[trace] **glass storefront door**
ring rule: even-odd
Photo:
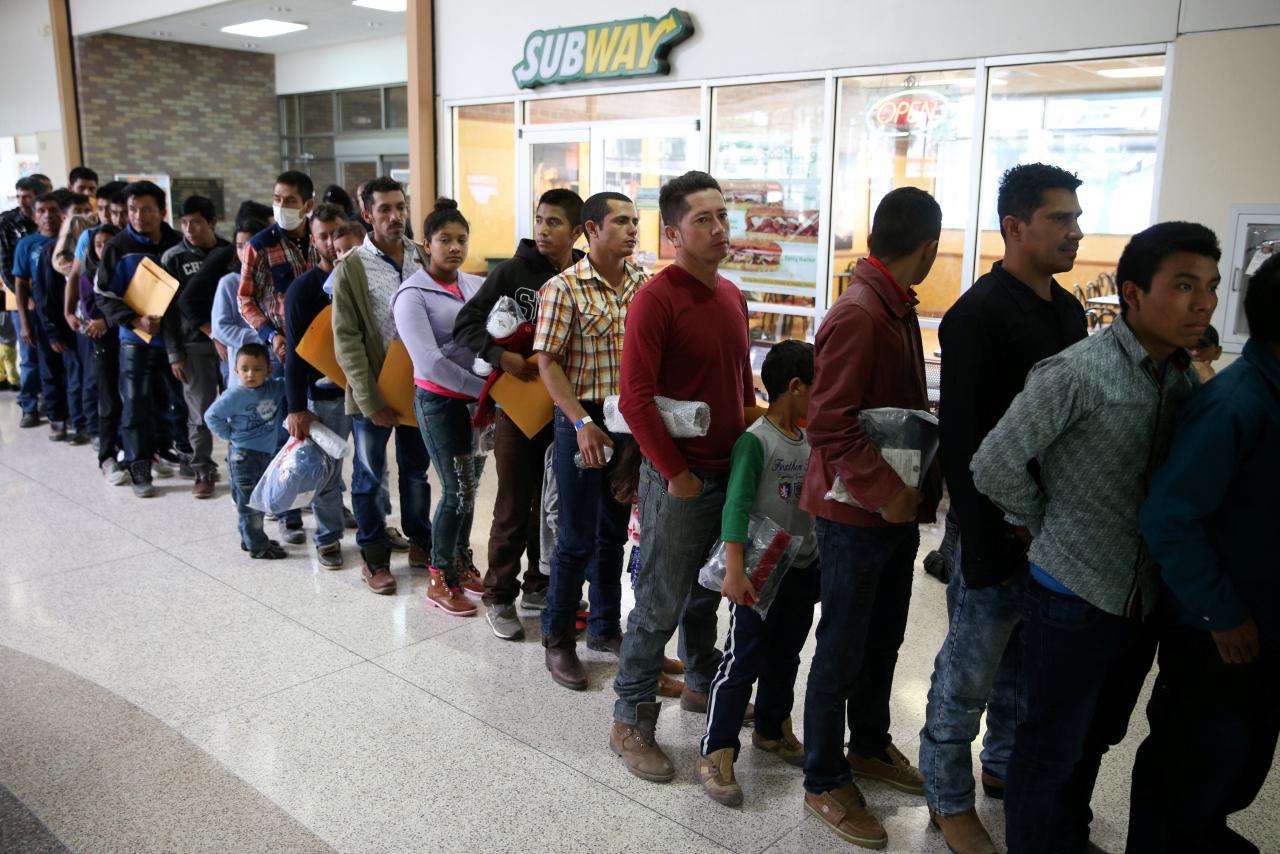
[[[538,198],[548,190],[560,188],[572,190],[585,198],[590,193],[590,134],[586,128],[526,130],[521,136],[519,155],[519,198],[522,202],[518,211],[519,236],[526,237],[531,234],[534,212]]]

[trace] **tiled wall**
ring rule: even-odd
[[[249,197],[269,204],[273,179],[280,170],[279,121],[275,91],[274,58],[270,55],[114,35],[98,35],[76,38],[77,82],[85,163],[97,170],[104,181],[118,173],[159,173],[177,177],[220,178],[223,184],[227,216],[232,219],[240,201]]]

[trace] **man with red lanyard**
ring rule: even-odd
[[[920,189],[905,186],[889,193],[877,208],[868,240],[870,256],[858,262],[849,289],[837,300],[818,331],[808,429],[812,453],[800,505],[815,516],[821,563],[821,614],[805,703],[805,807],[844,840],[868,847],[884,847],[888,837],[852,780],[854,775],[879,780],[908,793],[923,792],[921,776],[891,741],[889,704],[895,665],[906,627],[920,523],[933,520],[942,487],[937,465],[931,466],[921,486],[904,482],[859,424],[861,410],[885,407],[922,410],[928,406],[920,331],[912,288],[926,278],[937,255],[942,213],[935,199]],[[837,476],[857,505],[827,499]],[[847,757],[843,745],[847,719],[850,733]]]

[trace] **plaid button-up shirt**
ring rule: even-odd
[[[317,250],[311,245],[308,220],[305,246],[301,247],[276,224],[254,236],[245,247],[245,255],[238,295],[240,310],[243,317],[255,330],[264,344],[268,343],[273,334],[284,330],[284,305],[286,289],[291,282],[319,262]]]
[[[547,282],[541,290],[534,345],[534,352],[544,352],[557,358],[580,401],[604,402],[605,397],[619,393],[625,320],[630,303],[639,289],[648,279],[648,274],[630,262],[625,262],[623,286],[615,291],[593,268],[588,257],[583,257],[578,263]]]

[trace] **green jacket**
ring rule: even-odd
[[[368,416],[388,406],[376,386],[387,354],[370,308],[367,276],[359,251],[353,251],[336,265],[332,283],[332,315],[335,357],[346,377],[345,412],[349,415]],[[426,255],[416,243],[405,238],[406,252],[414,252],[421,267],[428,265]]]

